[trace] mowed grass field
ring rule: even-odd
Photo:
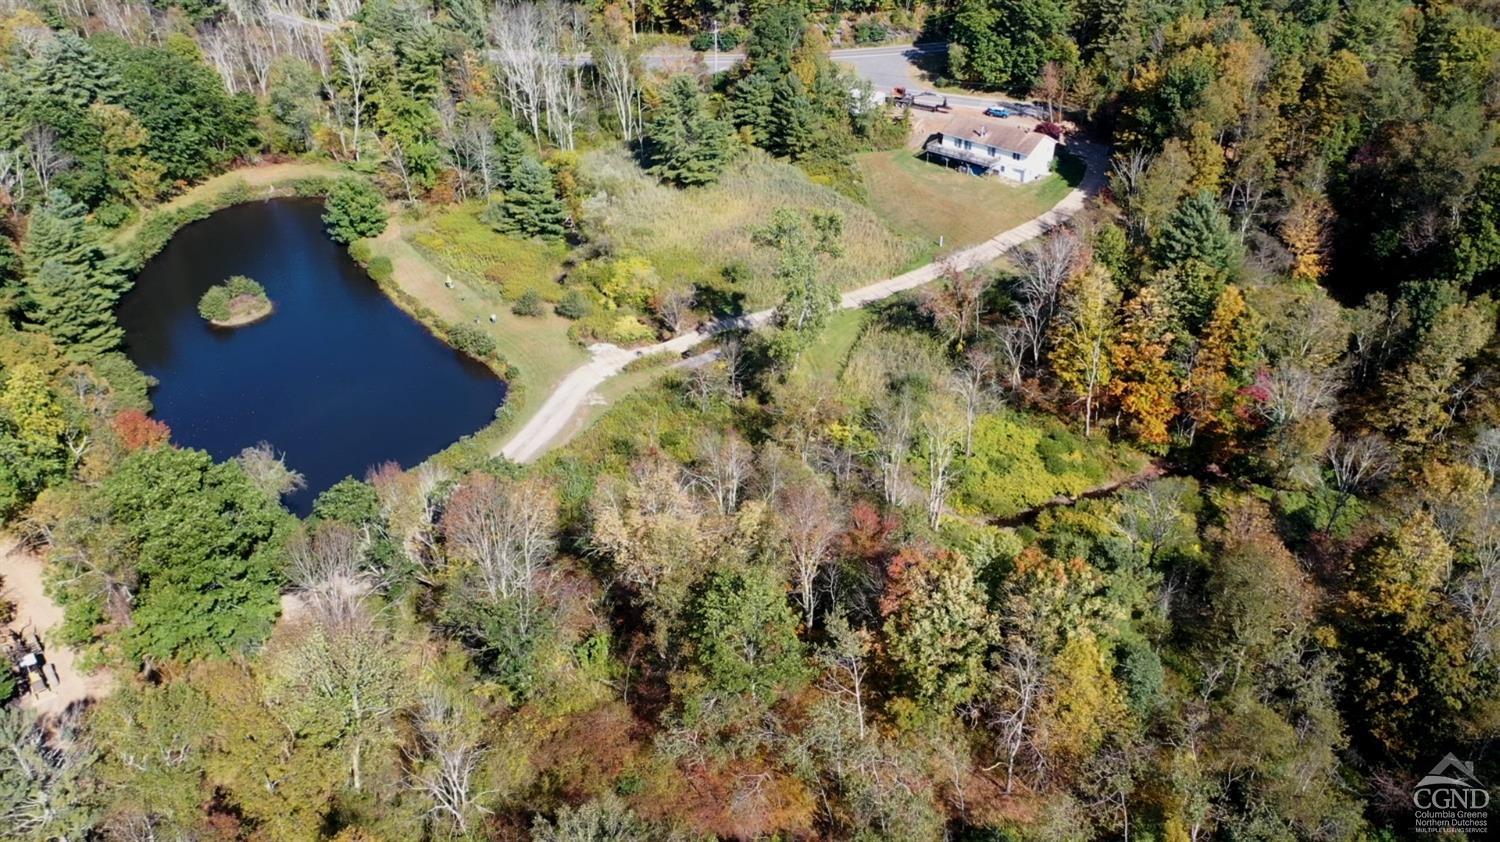
[[[874,211],[826,187],[814,183],[800,170],[754,149],[743,152],[714,186],[684,189],[661,184],[642,170],[623,148],[588,152],[580,169],[590,194],[586,204],[587,228],[619,254],[636,254],[651,262],[667,287],[683,287],[695,284],[743,295],[746,310],[769,306],[780,297],[774,278],[777,259],[775,251],[753,243],[754,230],[767,224],[778,208],[840,212],[844,220],[843,254],[829,262],[823,276],[843,290],[901,273],[930,259],[932,250],[912,236],[892,231]],[[726,269],[743,277],[732,289],[725,282]]]
[[[940,237],[944,240],[942,252],[981,243],[1048,210],[1059,201],[1082,179],[1081,167],[1063,165],[1063,172],[1069,177],[1056,173],[1034,184],[1020,185],[961,173],[922,159],[911,149],[865,153],[857,159],[864,176],[869,204],[892,229],[916,236],[935,249]]]

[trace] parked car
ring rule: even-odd
[[[1005,118],[1011,116],[1012,112],[1008,108],[999,106],[993,106],[985,109],[984,114],[986,116],[998,118]]]

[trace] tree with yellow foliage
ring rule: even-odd
[[[1178,384],[1174,368],[1167,356],[1172,339],[1170,309],[1155,288],[1147,286],[1125,306],[1122,327],[1110,351],[1110,362],[1114,375],[1108,390],[1121,415],[1130,434],[1138,443],[1152,449],[1163,449],[1169,441],[1168,426],[1176,414],[1175,398]]]
[[[1292,256],[1291,276],[1296,281],[1317,282],[1328,269],[1327,258],[1330,247],[1330,228],[1333,217],[1333,210],[1327,198],[1321,191],[1303,188],[1292,191],[1290,205],[1280,223],[1281,238]]]
[[[1077,402],[1083,402],[1085,434],[1091,434],[1098,396],[1108,385],[1112,375],[1110,349],[1118,329],[1116,312],[1119,296],[1105,268],[1095,265],[1066,281],[1063,290],[1062,321],[1049,362],[1060,386]]]
[[[1184,408],[1192,424],[1193,433],[1206,432],[1218,438],[1233,439],[1247,425],[1247,399],[1242,390],[1252,382],[1258,357],[1258,327],[1254,313],[1247,305],[1238,287],[1230,285],[1221,294],[1204,332],[1183,390]]]

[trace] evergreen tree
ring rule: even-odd
[[[117,347],[122,334],[112,310],[128,284],[121,265],[105,248],[99,235],[85,222],[83,206],[55,191],[47,204],[35,214],[23,254],[27,278],[22,315],[33,328],[47,333],[75,359],[94,356]]]
[[[758,146],[767,147],[775,130],[775,113],[776,83],[769,73],[757,71],[749,74],[736,85],[731,93],[728,104],[728,115],[732,122],[746,133],[749,141]]]
[[[774,104],[772,110],[772,127],[771,148],[779,154],[794,158],[803,158],[815,147],[820,120],[820,116],[816,105],[797,76],[789,74],[779,81],[774,90]]]
[[[694,186],[714,183],[734,151],[730,125],[708,114],[706,99],[693,79],[685,74],[672,79],[660,105],[646,129],[646,149],[651,171],[663,179],[682,186]]]
[[[1189,329],[1196,330],[1205,322],[1212,312],[1219,295],[1237,265],[1239,253],[1229,226],[1229,220],[1220,208],[1216,196],[1206,191],[1201,191],[1188,197],[1177,206],[1157,233],[1154,243],[1153,255],[1162,272],[1157,284]]]
[[[499,131],[496,147],[497,179],[499,186],[503,189],[508,189],[514,185],[518,173],[529,157],[525,136],[512,126]]]
[[[1177,206],[1158,233],[1154,245],[1154,256],[1158,264],[1165,267],[1177,266],[1195,261],[1226,277],[1234,268],[1238,255],[1227,217],[1220,208],[1217,198],[1209,191],[1200,191],[1191,195]]]
[[[540,162],[527,157],[515,172],[512,186],[505,192],[502,202],[491,205],[484,217],[497,231],[516,235],[549,239],[561,238],[565,232],[566,213],[557,195],[551,174]]]
[[[388,221],[384,203],[384,198],[374,186],[364,180],[351,178],[337,181],[330,190],[326,200],[322,220],[329,236],[338,242],[347,244],[359,239],[377,236],[383,232]]]

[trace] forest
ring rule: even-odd
[[[0,0],[0,551],[0,614],[19,553],[44,560],[47,595],[64,614],[49,636],[111,689],[58,715],[39,716],[0,667],[0,840],[952,840],[956,842],[1418,839],[1413,790],[1449,754],[1492,794],[1500,780],[1500,363],[1495,290],[1500,261],[1500,7],[1486,0],[875,0],[725,3],[714,0]],[[522,465],[475,438],[418,465],[381,464],[324,490],[301,519],[281,501],[302,479],[268,444],[225,460],[174,443],[114,316],[136,273],[179,227],[215,209],[188,202],[219,179],[287,164],[312,174],[294,189],[326,198],[325,227],[392,294],[411,265],[492,290],[504,320],[552,337],[535,359],[426,300],[405,306],[453,346],[501,371],[534,410],[547,366],[599,341],[635,348],[763,305],[775,311],[763,329],[720,331],[700,358],[641,357],[577,437]],[[998,260],[858,309],[839,309],[840,292],[942,256],[881,214],[867,161],[905,145],[913,118],[879,104],[837,49],[914,41],[949,45],[921,61],[932,89],[1037,102],[1109,162],[1082,212]],[[242,182],[219,205],[257,198]]]

